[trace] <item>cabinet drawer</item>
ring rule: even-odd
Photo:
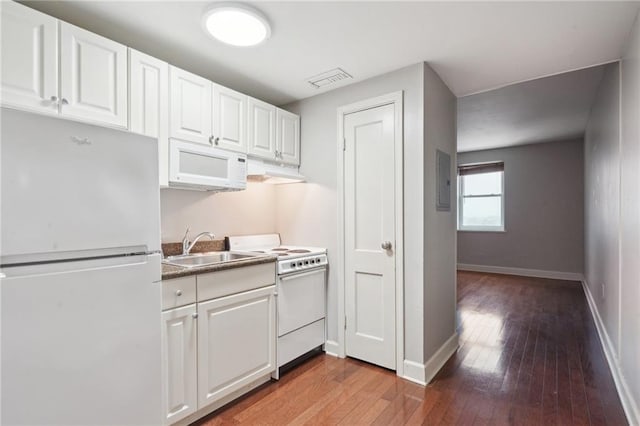
[[[236,268],[205,274],[197,275],[197,281],[198,301],[202,301],[234,294],[275,284],[275,263],[263,264]]]
[[[195,303],[196,299],[196,276],[188,276],[186,277],[178,278],[162,281],[162,309],[165,310],[184,305]]]

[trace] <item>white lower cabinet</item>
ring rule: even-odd
[[[275,290],[275,263],[266,263],[171,279],[162,282],[163,329],[163,372],[164,416],[166,424],[188,424],[246,392],[249,388],[268,380],[276,368],[276,344],[277,340]]]
[[[163,375],[165,420],[167,424],[172,424],[195,412],[197,408],[197,313],[196,303],[186,306],[165,311],[162,315],[163,329]]]
[[[263,288],[212,300],[198,304],[198,398],[200,407],[210,404],[230,394],[246,385],[275,370],[276,343],[275,308],[274,286]]]

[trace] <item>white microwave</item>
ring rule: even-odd
[[[169,187],[188,188],[213,191],[234,191],[246,189],[247,163],[247,154],[236,153],[213,147],[195,144],[174,139],[170,139],[169,156]]]

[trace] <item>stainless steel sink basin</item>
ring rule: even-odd
[[[225,252],[192,253],[194,254],[184,255],[170,256],[164,259],[163,263],[171,265],[189,268],[211,265],[220,263],[236,261],[261,256],[258,254],[253,254],[224,251]]]

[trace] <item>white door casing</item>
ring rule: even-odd
[[[212,82],[204,78],[172,66],[170,70],[170,137],[201,144],[208,145],[212,144],[212,98]]]
[[[17,107],[52,114],[58,114],[58,98],[59,94],[58,79],[58,21],[52,17],[20,4],[12,1],[0,4],[2,65],[1,76],[1,97],[3,105]]]
[[[64,22],[60,22],[61,64],[61,88],[60,111],[62,115],[88,121],[126,128],[128,119],[127,106],[128,102],[127,61],[127,47],[111,40]]]
[[[399,91],[338,108],[338,240],[345,242],[338,246],[337,261],[338,287],[338,341],[328,340],[327,344],[339,357],[354,356],[395,370],[398,376],[404,376],[404,325],[403,214],[403,93]],[[378,145],[382,153],[377,153],[369,147],[365,150],[366,145]],[[391,248],[385,250],[382,245],[388,242]]]
[[[214,144],[220,148],[243,153],[247,153],[246,128],[247,102],[247,96],[243,94],[217,84],[213,84],[213,128],[212,132],[214,139]]]
[[[163,367],[164,401],[163,400],[164,416],[167,424],[172,424],[197,411],[197,336],[196,332],[197,316],[196,304],[192,304],[184,307],[172,309],[162,313]]]
[[[345,290],[346,312],[346,354],[393,370],[396,366],[395,351],[395,267],[393,251],[395,245],[394,140],[394,106],[391,104],[346,115],[344,123],[345,135],[344,177],[345,197]]]

